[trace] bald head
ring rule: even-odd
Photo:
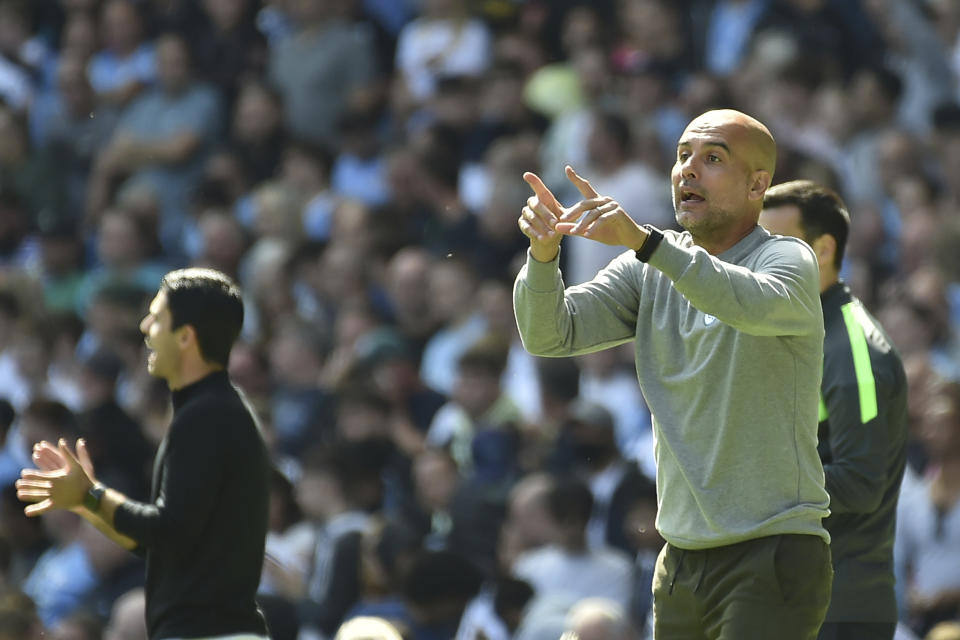
[[[715,255],[731,247],[756,227],[766,190],[771,184],[776,162],[776,145],[768,129],[754,118],[735,110],[714,110],[701,114],[688,125],[678,142],[677,157],[671,176],[677,222],[693,236],[694,242]]]
[[[735,110],[722,109],[705,112],[690,122],[684,133],[685,138],[688,132],[701,133],[720,133],[732,143],[736,144],[739,154],[748,164],[751,171],[761,170],[769,172],[772,178],[776,163],[776,144],[772,135],[766,126],[751,116]]]

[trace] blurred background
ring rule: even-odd
[[[904,638],[923,636],[960,613],[960,497],[933,496],[924,478],[960,457],[960,83],[960,2],[944,0],[0,0],[0,639],[127,640],[143,638],[142,565],[67,512],[27,520],[12,486],[37,439],[86,437],[100,479],[138,499],[148,496],[151,459],[171,416],[165,383],[148,378],[138,324],[165,271],[188,265],[216,267],[237,279],[247,296],[246,322],[229,371],[257,410],[277,465],[260,601],[276,638],[329,638],[351,617],[377,616],[392,620],[409,640],[552,640],[571,630],[584,640],[648,638],[651,570],[659,547],[650,418],[633,371],[632,346],[564,361],[532,358],[520,346],[512,314],[511,287],[528,245],[515,223],[529,193],[521,175],[536,170],[566,205],[578,199],[561,171],[569,163],[641,222],[674,228],[668,181],[677,139],[688,121],[709,108],[736,107],[767,123],[780,145],[775,182],[807,177],[838,190],[849,206],[853,226],[843,277],[889,331],[909,368],[912,445],[900,510],[937,506],[937,527],[898,532],[897,558]],[[569,238],[561,255],[567,285],[589,279],[617,250]]]

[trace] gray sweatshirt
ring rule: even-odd
[[[653,416],[659,510],[656,528],[671,545],[687,549],[711,548],[769,535],[793,533],[818,535],[829,543],[829,535],[820,522],[829,512],[822,465],[817,452],[818,407],[824,333],[816,258],[808,246],[795,238],[772,236],[759,226],[735,246],[715,257],[693,244],[690,234],[664,231],[664,239],[646,265],[627,250],[589,282],[565,290],[556,260],[543,264],[529,257],[514,286],[515,314],[524,346],[534,355],[559,357],[594,352],[633,340],[639,384]]]

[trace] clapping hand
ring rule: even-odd
[[[65,439],[61,439],[56,447],[45,441],[38,443],[34,448],[32,458],[38,469],[22,469],[21,478],[16,482],[17,496],[21,501],[31,503],[23,511],[28,516],[37,516],[55,509],[75,509],[81,507],[85,495],[94,484],[93,473],[93,465],[83,439],[78,441],[76,456],[70,449]]]

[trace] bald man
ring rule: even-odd
[[[806,244],[794,238],[769,235],[758,223],[766,189],[772,184],[777,147],[765,125],[740,112],[723,110],[704,113],[689,124],[678,142],[671,187],[677,220],[683,232],[638,225],[613,198],[599,194],[569,166],[566,174],[585,199],[570,208],[562,206],[534,173],[524,174],[534,193],[520,213],[519,226],[530,242],[528,257],[514,284],[515,313],[525,347],[535,355],[557,357],[587,353],[633,341],[638,380],[653,415],[659,510],[656,527],[666,542],[658,560],[653,583],[655,639],[813,640],[829,604],[832,575],[828,534],[821,521],[829,514],[823,468],[817,452],[818,403],[824,331],[816,256]],[[562,236],[575,235],[627,249],[587,283],[565,288],[557,262]]]

